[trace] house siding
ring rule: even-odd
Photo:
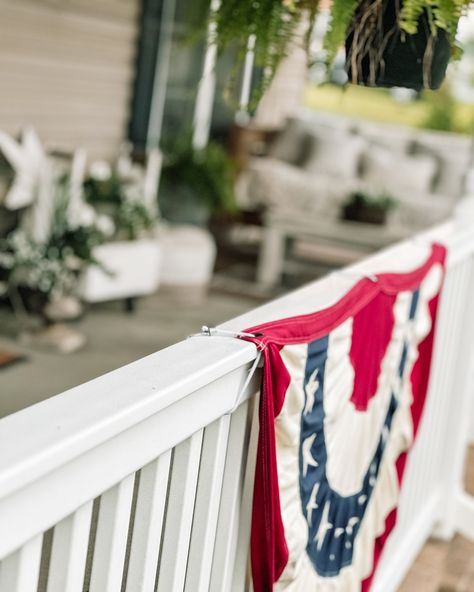
[[[15,134],[25,125],[32,125],[46,143],[52,147],[69,150],[79,146],[85,147],[92,157],[110,158],[116,154],[120,144],[126,137],[133,82],[136,46],[139,24],[139,0],[36,0],[0,0],[0,129]]]

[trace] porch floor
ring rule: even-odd
[[[161,290],[155,295],[139,300],[134,313],[124,313],[124,302],[109,303],[91,306],[84,318],[69,326],[85,335],[87,343],[83,349],[70,355],[61,354],[24,347],[13,337],[19,326],[10,311],[0,309],[0,349],[22,353],[27,357],[27,361],[0,369],[0,418],[80,384],[175,343],[200,330],[203,324],[213,326],[254,308],[259,302],[253,299],[212,292],[204,299],[193,293],[186,293],[187,299],[180,302],[176,294]]]
[[[474,542],[457,535],[450,543],[431,539],[424,547],[402,585],[399,592],[474,592]],[[465,479],[467,491],[474,496],[474,446],[470,447],[467,459]]]

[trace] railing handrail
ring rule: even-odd
[[[163,590],[172,588],[171,580],[183,582],[188,572],[192,583],[200,572],[205,539],[209,544],[204,577],[216,583],[211,589],[244,589],[258,432],[258,407],[248,400],[258,389],[259,372],[249,383],[248,377],[258,350],[253,344],[230,337],[194,337],[0,420],[0,556],[2,563],[0,587],[10,590],[21,575],[27,575],[35,588],[41,563],[43,535],[54,527],[51,573],[63,578],[69,569],[63,558],[75,550],[83,572],[93,530],[93,500],[100,498],[92,571],[99,579],[113,564],[114,590],[127,563],[126,550],[133,522],[130,572],[140,579],[145,557],[150,559],[152,583],[157,563]],[[448,223],[405,241],[220,326],[238,331],[270,320],[307,313],[330,306],[363,277],[383,272],[407,272],[420,266],[429,256],[432,242],[442,242],[448,249],[446,282],[440,308],[439,331],[434,350],[434,371],[427,410],[430,429],[422,431],[409,464],[405,490],[412,497],[401,501],[399,530],[394,534],[395,545],[404,549],[403,553],[390,552],[400,578],[439,519],[447,535],[459,526],[462,508],[457,497],[465,439],[461,423],[469,415],[472,318],[469,298],[472,288],[474,234],[465,221]],[[394,590],[398,584],[391,566],[379,572],[378,590]],[[442,518],[441,503],[452,505],[451,517]],[[120,540],[120,547],[109,553],[112,528],[114,541]],[[416,521],[416,536],[411,532]]]
[[[0,500],[77,457],[227,374],[252,362],[256,356],[256,348],[252,344],[231,338],[215,337],[193,337],[0,420]],[[427,256],[429,242],[441,241],[448,246],[474,242],[472,232],[461,233],[451,221],[409,240],[402,242],[345,269],[343,273],[347,274],[347,289],[364,274],[390,270],[415,268]],[[342,296],[340,281],[335,289],[334,275],[330,275],[222,325],[222,327],[241,330],[246,327],[280,317],[301,314],[328,306]],[[228,413],[235,404],[235,393],[221,393]],[[215,419],[213,409],[208,409],[209,423]],[[457,257],[457,249],[453,249],[452,256]]]
[[[0,420],[0,499],[12,494],[19,489],[135,425],[211,383],[254,360],[256,356],[256,347],[249,342],[223,337],[208,338],[198,336],[186,340],[141,359]],[[235,393],[223,392],[227,413],[235,406]],[[215,419],[213,410],[209,409],[207,424]]]

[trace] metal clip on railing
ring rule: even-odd
[[[248,388],[257,370],[261,365],[263,350],[259,349],[252,365],[249,370],[246,378],[236,397],[233,407],[229,410],[228,414],[232,414],[240,405],[243,401]],[[201,333],[195,335],[211,337],[215,336],[235,338],[257,338],[261,336],[261,334],[226,330],[203,325],[201,329]]]
[[[209,327],[203,324],[200,335],[205,336],[219,336],[223,337],[244,338],[257,338],[261,336],[261,334],[255,333],[242,332],[225,330],[213,327]]]

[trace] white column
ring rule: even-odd
[[[176,0],[164,0],[160,30],[160,36],[157,59],[154,78],[150,115],[147,137],[147,146],[149,149],[158,146],[160,141],[163,121],[169,70],[170,66],[173,35],[173,28],[175,16]]]
[[[143,196],[146,208],[153,215],[157,215],[157,198],[163,158],[159,148],[155,147],[148,150],[146,168],[143,189]]]
[[[272,82],[260,102],[254,120],[255,125],[266,128],[281,128],[288,117],[300,111],[303,105],[305,84],[307,75],[307,57],[304,45],[304,38],[308,25],[307,20],[302,20],[291,43],[288,55],[281,63]]]
[[[203,72],[200,80],[195,104],[193,128],[193,146],[197,149],[204,148],[208,142],[211,125],[214,102],[216,81],[215,69],[217,58],[217,47],[215,41],[217,23],[210,17],[207,34],[207,47],[204,60]],[[221,4],[221,0],[211,0],[210,11],[211,16],[217,12]]]
[[[253,70],[255,58],[256,35],[250,35],[248,39],[246,55],[243,68],[242,83],[239,102],[240,109],[236,116],[236,120],[244,122],[248,117],[248,111],[251,95]]]

